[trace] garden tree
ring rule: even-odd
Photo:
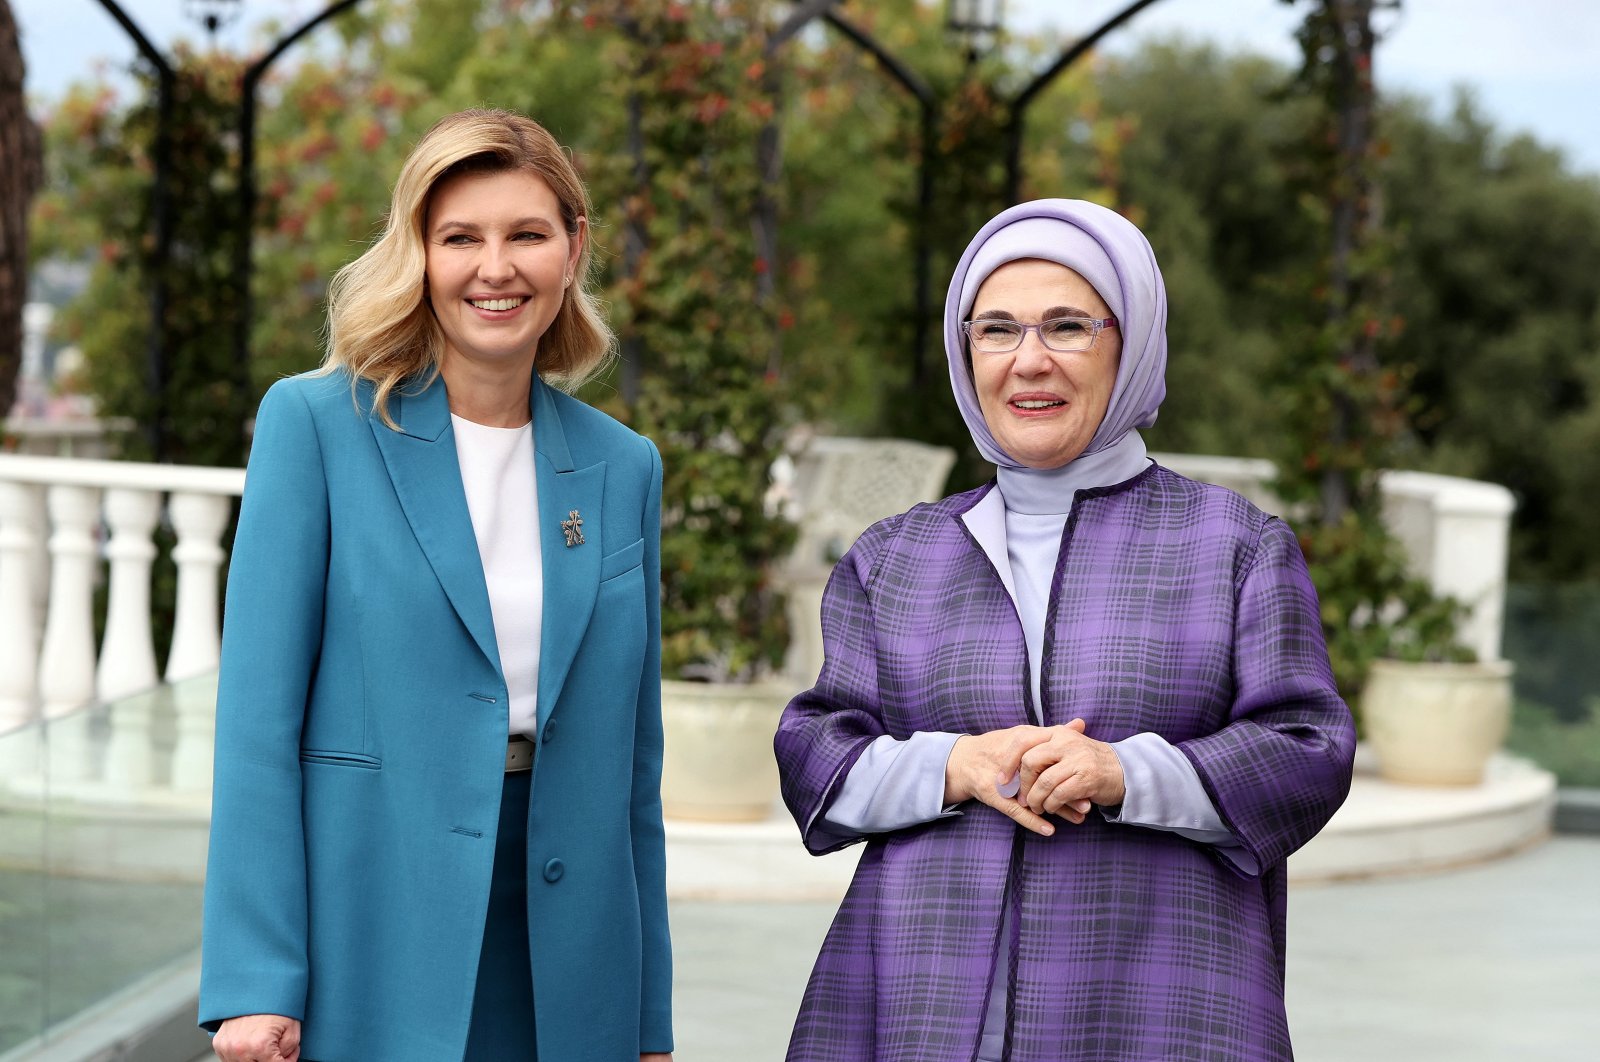
[[[1314,221],[1287,196],[1288,161],[1311,134],[1314,107],[1308,98],[1283,92],[1291,74],[1280,64],[1250,56],[1226,56],[1210,47],[1158,41],[1129,57],[1106,62],[1097,75],[1104,113],[1112,118],[1120,140],[1120,165],[1111,179],[1113,202],[1144,229],[1158,255],[1169,294],[1168,392],[1158,423],[1145,434],[1152,448],[1169,451],[1271,457],[1285,429],[1282,409],[1269,382],[1282,356],[1285,322],[1283,278],[1303,276],[1314,266],[1318,235]]]
[[[1518,497],[1512,571],[1521,579],[1600,579],[1600,522],[1592,501],[1600,490],[1600,179],[1572,174],[1560,155],[1523,136],[1507,138],[1494,130],[1464,95],[1444,121],[1434,121],[1421,101],[1404,101],[1390,120],[1396,150],[1389,162],[1388,205],[1403,243],[1395,265],[1396,311],[1405,318],[1404,350],[1417,369],[1410,386],[1421,404],[1414,447],[1419,463],[1435,469],[1505,483]]]
[[[643,244],[612,290],[622,328],[635,339],[643,361],[638,398],[627,411],[632,426],[657,440],[665,469],[662,520],[662,666],[669,675],[723,680],[754,677],[780,665],[787,639],[781,600],[772,581],[774,561],[786,551],[793,529],[765,505],[769,469],[781,450],[783,429],[794,408],[771,359],[776,306],[762,297],[760,278],[774,266],[760,256],[752,221],[764,191],[756,136],[775,115],[765,68],[769,5],[759,0],[736,0],[708,5],[631,0],[606,10],[622,32],[607,45],[613,72],[609,87],[620,105],[606,111],[625,118],[611,142],[635,138],[634,150],[612,153],[594,172],[594,188],[602,199],[622,203]]]
[[[1310,137],[1297,148],[1289,164],[1292,185],[1317,229],[1319,259],[1285,288],[1286,345],[1276,369],[1287,412],[1274,488],[1287,504],[1320,599],[1323,627],[1340,690],[1354,703],[1372,660],[1383,655],[1422,660],[1471,658],[1454,644],[1457,604],[1435,599],[1425,583],[1408,575],[1403,551],[1383,522],[1377,472],[1394,466],[1397,443],[1409,429],[1404,388],[1412,367],[1394,347],[1400,327],[1388,299],[1392,255],[1376,173],[1385,150],[1376,129],[1377,99],[1372,76],[1374,0],[1314,0],[1298,33],[1304,59],[1294,87],[1317,102]]]
[[[1391,441],[1393,463],[1508,484],[1519,498],[1511,564],[1515,578],[1594,579],[1600,572],[1592,499],[1600,478],[1600,391],[1595,390],[1600,361],[1600,181],[1571,171],[1559,154],[1524,137],[1499,134],[1466,96],[1444,118],[1435,118],[1425,101],[1400,96],[1381,109],[1381,159],[1375,173],[1387,217],[1388,334],[1378,350],[1385,360],[1411,364],[1404,395],[1410,426]],[[1287,425],[1273,380],[1303,309],[1284,280],[1310,276],[1322,245],[1313,220],[1286,190],[1313,131],[1314,99],[1281,91],[1290,73],[1272,61],[1166,41],[1104,65],[1098,76],[1104,113],[1126,128],[1115,202],[1146,229],[1162,262],[1170,297],[1169,395],[1149,441],[1160,450],[1271,456]]]
[[[29,255],[28,224],[30,202],[41,181],[41,151],[39,131],[28,114],[24,92],[24,66],[17,25],[7,0],[0,0],[0,158],[5,161],[0,173],[0,417],[4,417],[14,405],[22,344],[22,311],[26,296]]]
[[[172,250],[165,266],[169,294],[166,356],[168,381],[163,403],[148,391],[142,361],[148,327],[145,298],[154,271],[148,186],[155,119],[154,74],[138,74],[145,91],[138,103],[121,110],[107,91],[73,93],[63,103],[51,120],[48,187],[39,204],[41,253],[67,256],[98,255],[87,290],[61,315],[64,335],[82,347],[101,413],[147,424],[164,404],[170,461],[227,466],[241,459],[239,426],[248,414],[232,385],[231,351],[226,340],[236,309],[229,281],[234,210],[234,160],[229,142],[217,132],[228,127],[234,108],[231,90],[239,75],[238,65],[225,57],[179,50],[174,58],[175,79],[171,130]],[[121,442],[125,456],[148,457],[144,433],[134,432]]]

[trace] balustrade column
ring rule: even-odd
[[[93,487],[58,485],[48,488],[47,504],[53,532],[47,542],[51,560],[51,587],[39,671],[39,688],[43,717],[52,723],[48,731],[52,777],[64,781],[75,781],[89,776],[88,712],[82,710],[93,702],[95,691],[95,649],[93,639],[92,600],[101,491]]]
[[[172,554],[178,569],[177,605],[172,648],[164,677],[174,685],[178,735],[172,763],[172,788],[185,792],[204,792],[211,787],[214,732],[215,684],[197,678],[216,670],[220,657],[219,576],[225,554],[220,544],[232,510],[232,497],[195,493],[174,493],[169,500],[169,517],[179,540]]]
[[[106,750],[105,780],[113,786],[110,795],[123,799],[136,800],[152,779],[151,705],[149,696],[134,696],[151,691],[159,682],[151,631],[151,566],[157,551],[151,538],[160,516],[161,497],[158,492],[125,488],[107,489],[104,510],[111,536],[106,551],[110,569],[106,627],[100,655],[97,681],[98,699],[109,707],[111,731]]]
[[[37,718],[36,669],[40,626],[35,606],[35,584],[42,581],[34,555],[44,536],[44,492],[36,486],[0,481],[0,630],[6,633],[0,637],[0,782],[39,773],[37,733],[29,724]]]
[[[152,564],[157,552],[151,536],[160,517],[161,496],[156,492],[114,487],[106,491],[104,511],[111,535],[106,551],[110,569],[106,626],[97,675],[97,690],[100,701],[110,703],[129,694],[150,689],[159,682],[152,637],[150,581]]]
[[[36,566],[36,550],[44,535],[44,491],[37,486],[0,481],[0,630],[6,633],[0,640],[0,735],[33,721],[36,715],[36,673],[39,644],[39,625],[35,605],[35,587],[40,574]]]
[[[220,568],[226,556],[220,543],[232,510],[232,497],[210,494],[174,493],[169,500],[169,518],[178,538],[172,556],[178,570],[176,609],[172,646],[165,674],[166,682],[173,683],[216,669],[220,656],[220,620],[218,602]]]

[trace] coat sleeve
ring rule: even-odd
[[[830,829],[823,815],[838,796],[845,778],[873,740],[885,734],[880,710],[874,615],[866,592],[873,558],[892,527],[890,520],[870,527],[836,565],[825,589],[821,609],[824,662],[815,687],[796,696],[782,713],[774,743],[784,801],[800,828],[806,848],[815,855],[832,851],[863,839],[859,832]]]
[[[260,406],[229,571],[216,714],[214,794],[204,904],[199,1019],[212,1032],[225,1018],[260,1012],[303,1019],[307,992],[307,894],[299,749],[308,692],[320,649],[329,542],[328,506],[321,451],[310,409],[290,380],[271,388]]]
[[[671,1004],[672,967],[666,893],[664,833],[660,789],[663,753],[663,730],[661,714],[660,520],[663,469],[656,445],[645,439],[650,461],[650,485],[643,515],[644,566],[647,625],[646,652],[638,698],[632,787],[631,834],[642,930],[642,971],[640,1029],[640,1053],[673,1051]]]
[[[1216,733],[1178,744],[1189,758],[1228,828],[1264,871],[1281,863],[1326,824],[1347,796],[1351,782],[1355,742],[1354,722],[1335,685],[1321,628],[1319,605],[1299,545],[1287,524],[1275,518],[1266,522],[1239,585],[1234,636],[1234,697],[1228,724]]]

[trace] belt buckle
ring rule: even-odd
[[[532,770],[534,756],[534,743],[525,736],[518,735],[508,738],[505,765],[505,773],[518,773]]]

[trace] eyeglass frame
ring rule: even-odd
[[[1044,320],[1035,324],[1026,324],[1007,318],[988,318],[970,319],[962,322],[962,330],[967,340],[969,349],[983,355],[998,355],[1010,353],[1020,349],[1030,331],[1035,333],[1045,348],[1057,353],[1072,353],[1091,349],[1104,329],[1120,327],[1115,315],[1102,319],[1073,315],[1065,315]],[[971,331],[972,326],[977,323],[1001,323],[1018,326],[1021,330],[1015,345],[1004,350],[985,350],[978,347]],[[1061,321],[1081,321],[1090,328],[1091,335],[1088,343],[1081,347],[1061,348],[1052,345],[1041,330],[1045,325]]]

